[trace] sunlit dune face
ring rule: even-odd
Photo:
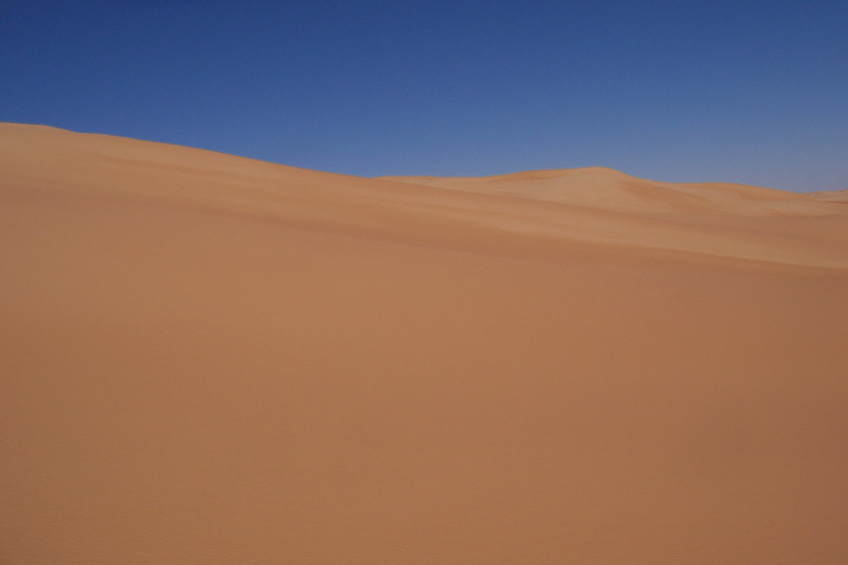
[[[840,196],[804,195],[738,185],[676,185],[639,179],[608,169],[545,171],[476,179],[401,178],[368,179],[302,170],[180,147],[3,123],[0,136],[0,563],[406,563],[410,564],[571,563],[841,563],[848,562],[845,429],[848,424],[848,214]]]

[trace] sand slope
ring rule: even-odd
[[[840,191],[826,192],[821,192],[813,193],[812,196],[820,200],[826,201],[837,202],[842,202],[840,203],[848,202],[848,189]]]
[[[0,464],[0,564],[65,563],[519,564],[718,563],[846,563],[848,453],[843,447],[848,420],[848,213],[840,199],[732,185],[676,185],[646,181],[605,169],[536,172],[481,179],[367,179],[302,170],[181,147],[5,123],[0,126]]]

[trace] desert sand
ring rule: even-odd
[[[177,146],[35,126],[0,124],[0,564],[227,564],[468,565],[848,563],[848,206],[845,193],[801,194],[733,184],[672,184],[639,179],[604,168],[526,172],[487,178],[402,177],[369,179],[305,170]]]

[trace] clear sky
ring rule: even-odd
[[[30,123],[194,146],[311,169],[366,176],[395,174],[479,176],[535,169],[607,166],[641,177],[667,181],[730,181],[799,191],[848,189],[848,1],[796,1],[506,1],[304,0],[299,2],[234,0],[0,0],[0,121]]]

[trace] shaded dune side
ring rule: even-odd
[[[848,241],[844,208],[804,196],[751,187],[657,184],[605,169],[521,173],[488,179],[414,179],[410,182],[368,179],[299,169],[200,150],[99,135],[78,134],[50,128],[5,125],[0,128],[0,162],[9,185],[31,181],[83,193],[165,200],[175,203],[256,215],[324,229],[353,229],[363,232],[391,234],[413,240],[465,247],[491,248],[494,241],[505,249],[525,242],[529,247],[570,245],[576,242],[640,248],[651,251],[678,252],[813,267],[848,268],[844,242]]]

